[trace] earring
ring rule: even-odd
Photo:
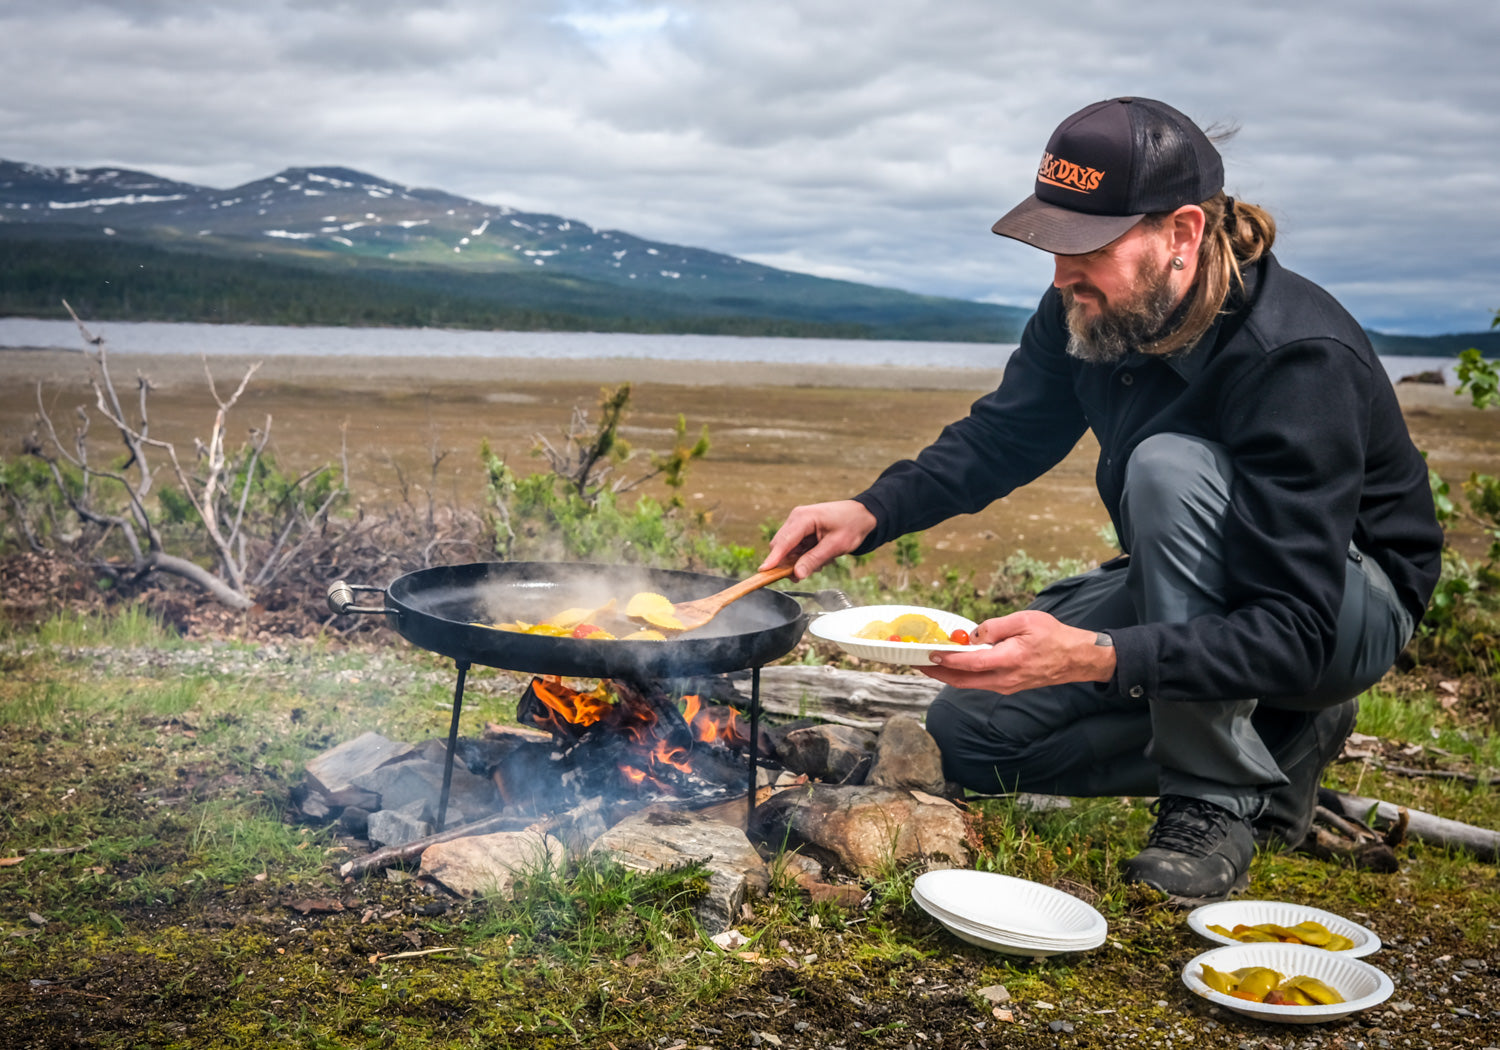
[[[1170,265],[1175,270],[1183,270],[1185,265],[1184,260],[1179,256],[1174,256],[1171,260]]]

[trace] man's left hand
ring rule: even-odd
[[[1115,674],[1115,651],[1112,646],[1097,644],[1098,632],[1067,626],[1048,613],[1026,610],[982,622],[971,635],[974,643],[988,643],[992,648],[971,651],[934,653],[932,658],[939,666],[918,668],[926,675],[957,688],[983,689],[1004,694],[1045,686],[1084,681],[1106,682]]]

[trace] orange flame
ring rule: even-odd
[[[569,688],[558,675],[547,675],[533,678],[532,689],[544,710],[537,710],[532,719],[539,727],[563,731],[565,726],[584,728],[598,725],[627,734],[638,750],[634,756],[618,763],[621,774],[633,785],[651,785],[670,792],[676,774],[692,774],[691,747],[671,744],[665,739],[658,739],[659,713],[629,690],[614,693],[606,679],[587,692]],[[684,696],[683,717],[696,740],[708,743],[718,742],[732,746],[744,743],[747,737],[740,730],[737,711],[728,707],[706,706],[698,694]]]
[[[614,709],[606,684],[602,681],[593,691],[582,693],[572,690],[563,685],[560,679],[550,676],[533,680],[533,689],[538,698],[566,723],[582,726],[594,725]]]
[[[692,768],[688,761],[690,753],[687,749],[679,747],[672,747],[664,740],[658,742],[651,755],[653,763],[669,766],[685,773],[692,773]]]

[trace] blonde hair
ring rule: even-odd
[[[1160,340],[1141,348],[1144,353],[1165,355],[1190,347],[1198,341],[1218,317],[1232,288],[1243,288],[1243,270],[1265,256],[1275,240],[1276,224],[1270,214],[1259,206],[1234,200],[1221,191],[1200,204],[1205,216],[1205,230],[1198,249],[1197,273],[1185,299],[1180,323]],[[1160,226],[1171,216],[1170,212],[1148,217],[1147,222]]]

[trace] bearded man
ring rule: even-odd
[[[842,553],[861,553],[960,513],[972,513],[1050,470],[1091,429],[1101,446],[1095,479],[1124,554],[1045,590],[1028,609],[979,624],[974,651],[935,654],[929,674],[946,684],[926,715],[950,780],[974,791],[1156,797],[1147,847],[1126,864],[1125,875],[1186,904],[1222,899],[1245,886],[1256,845],[1297,846],[1309,832],[1319,781],[1354,725],[1358,696],[1385,674],[1409,640],[1437,581],[1441,543],[1424,461],[1410,439],[1391,384],[1359,324],[1323,289],[1281,267],[1270,251],[1276,226],[1264,209],[1226,197],[1221,157],[1203,130],[1170,105],[1138,97],[1093,104],[1064,120],[1048,142],[1031,196],[998,221],[993,231],[1053,254],[1056,273],[995,389],[913,460],[898,461],[854,499],[796,507],[771,542],[766,568],[794,558],[799,580]]]

